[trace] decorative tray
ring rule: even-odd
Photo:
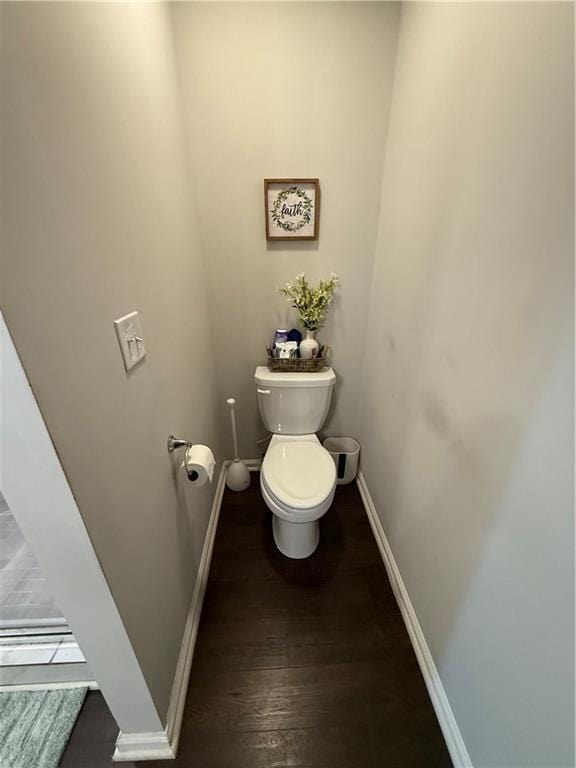
[[[314,358],[307,359],[297,358],[275,358],[269,352],[267,364],[270,371],[275,372],[301,372],[314,373],[322,371],[328,364],[328,349],[324,347],[320,349],[320,355]]]

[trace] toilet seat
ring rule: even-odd
[[[305,522],[316,519],[325,513],[332,502],[336,484],[336,470],[332,457],[321,445],[315,435],[279,436],[275,435],[264,457],[261,474],[261,487],[266,499],[275,513],[287,520],[294,522]]]

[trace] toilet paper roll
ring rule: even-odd
[[[207,481],[211,483],[216,462],[212,450],[207,446],[199,444],[189,447],[186,451],[183,466],[187,474],[188,480],[194,485],[203,486]]]

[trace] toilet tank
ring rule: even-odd
[[[265,366],[260,366],[256,368],[254,379],[256,385],[258,406],[261,418],[267,430],[276,434],[298,435],[303,434],[314,434],[321,428],[327,416],[336,377],[331,367],[319,373],[284,373],[272,372]]]

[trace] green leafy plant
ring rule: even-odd
[[[290,281],[278,291],[291,302],[292,306],[298,310],[300,322],[303,328],[309,331],[316,331],[323,325],[328,310],[333,300],[334,294],[339,284],[339,277],[334,273],[326,280],[321,280],[317,287],[311,287],[304,273],[299,273],[294,281]]]

